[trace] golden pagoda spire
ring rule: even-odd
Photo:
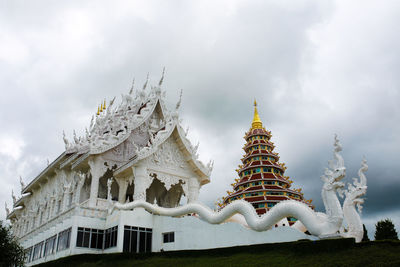
[[[254,115],[252,123],[252,129],[262,129],[262,121],[260,119],[257,109],[257,103],[255,99],[254,101]]]
[[[100,114],[100,107],[98,106],[97,116],[98,115]]]

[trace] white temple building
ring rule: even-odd
[[[275,242],[291,241],[311,237],[293,228],[279,227],[261,234],[236,223],[210,224],[196,216],[160,216],[141,208],[131,210],[111,209],[114,203],[124,203],[142,200],[160,207],[171,208],[178,207],[182,201],[189,203],[196,203],[202,186],[210,182],[210,176],[213,165],[212,160],[206,165],[199,161],[197,153],[198,145],[193,146],[187,137],[187,132],[181,127],[178,112],[181,102],[180,98],[173,111],[169,111],[165,105],[165,92],[162,88],[163,76],[157,85],[148,87],[148,80],[140,91],[132,88],[127,95],[123,95],[121,103],[116,106],[113,99],[108,106],[102,104],[83,137],[77,137],[74,131],[73,141],[69,141],[64,135],[65,151],[26,186],[21,179],[21,196],[17,198],[13,195],[13,210],[7,212],[7,217],[11,222],[13,231],[27,252],[27,265],[29,266],[71,255],[85,253],[140,252],[151,252],[188,249],[201,249]]]

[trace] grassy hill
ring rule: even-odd
[[[40,267],[59,266],[89,267],[110,266],[116,267],[121,266],[297,266],[389,266],[400,266],[400,241],[374,241],[355,244],[353,239],[338,239],[334,240],[308,241],[309,240],[285,243],[256,245],[207,250],[199,250],[138,254],[117,253],[113,254],[87,254],[71,256],[39,265]]]

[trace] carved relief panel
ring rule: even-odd
[[[184,156],[173,139],[170,136],[164,143],[159,146],[156,152],[152,154],[152,155],[149,159],[149,164],[160,167],[177,170],[177,171],[181,171],[191,169],[186,161]]]

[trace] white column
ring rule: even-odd
[[[98,195],[99,181],[100,177],[104,174],[102,163],[102,160],[98,157],[94,157],[96,158],[89,159],[88,163],[90,167],[90,171],[92,176],[89,201],[89,206],[91,207],[95,207],[97,202]]]
[[[82,173],[78,173],[79,180],[77,185],[77,189],[75,193],[74,202],[75,204],[79,204],[80,203],[80,199],[81,191],[84,185],[86,177],[86,174]]]
[[[54,210],[55,204],[54,206],[55,201],[55,197],[53,196],[50,197],[49,206],[48,219],[49,219],[53,218]]]
[[[69,192],[70,187],[69,186],[65,186],[64,189],[63,196],[62,207],[62,211],[64,211],[68,208]]]
[[[125,198],[128,185],[128,179],[122,178],[115,178],[115,179],[118,184],[119,188],[119,192],[118,199],[119,203],[125,203]]]
[[[147,167],[142,164],[138,164],[137,166],[133,167],[132,168],[134,175],[134,193],[133,197],[134,201],[138,200],[142,200],[146,201],[146,190],[150,185],[152,181],[153,178],[148,175],[147,172]]]
[[[188,184],[188,194],[187,199],[189,204],[190,203],[197,202],[199,193],[200,185],[199,181],[197,180],[198,179],[193,177],[189,179]]]

